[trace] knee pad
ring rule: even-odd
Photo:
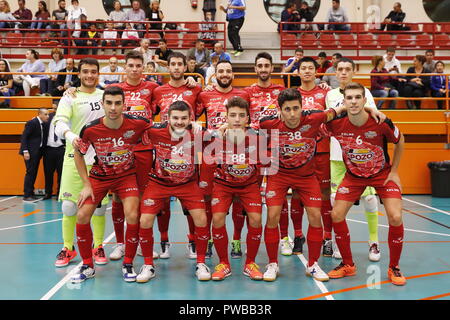
[[[106,205],[101,205],[101,204],[95,209],[94,214],[96,216],[104,216],[106,212]]]
[[[330,197],[331,206],[334,207],[336,195],[336,193],[332,193],[331,192]]]
[[[76,216],[77,211],[77,207],[76,203],[73,202],[68,200],[63,200],[62,203],[62,211],[64,215],[69,217],[74,216]]]
[[[374,195],[369,195],[367,196],[366,196],[361,199],[365,208],[365,211],[368,212],[377,212],[378,210],[378,206],[377,197]]]

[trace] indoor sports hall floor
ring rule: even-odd
[[[50,299],[58,300],[93,299],[210,300],[217,299],[232,300],[249,299],[260,300],[333,299],[337,300],[362,299],[413,299],[450,299],[450,199],[425,196],[404,196],[404,215],[405,235],[401,269],[409,281],[405,287],[396,287],[387,281],[386,274],[388,261],[387,234],[387,220],[384,214],[384,207],[380,209],[379,229],[382,257],[380,262],[374,264],[368,260],[367,225],[361,207],[353,207],[348,217],[354,259],[358,268],[358,274],[353,277],[318,283],[304,275],[306,259],[301,255],[286,257],[280,255],[280,275],[276,282],[251,281],[242,274],[243,259],[232,260],[233,275],[221,282],[198,282],[194,276],[195,261],[186,259],[186,241],[187,222],[181,211],[178,202],[172,202],[172,216],[169,235],[172,244],[170,260],[156,260],[156,278],[145,284],[123,282],[121,275],[121,262],[117,261],[96,268],[96,277],[81,284],[71,284],[69,272],[81,262],[79,255],[67,268],[56,268],[52,265],[61,247],[61,220],[62,216],[60,204],[54,200],[40,201],[31,204],[22,202],[22,197],[0,197],[0,299]],[[107,212],[107,224],[105,236],[105,248],[108,255],[115,241],[109,208]],[[320,257],[320,263],[325,272],[333,268],[340,262],[331,258]],[[262,270],[267,262],[265,247],[262,240],[257,261]],[[144,261],[142,257],[136,257],[135,268],[137,272]],[[159,251],[159,233],[155,231],[155,247]],[[217,256],[206,262],[212,268],[217,262]],[[230,215],[227,222],[229,235],[233,232]],[[306,214],[303,219],[303,228],[306,233]],[[243,238],[247,235],[244,227]]]

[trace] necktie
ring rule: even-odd
[[[43,143],[43,124],[41,121],[40,125],[41,131],[41,138],[40,147],[42,147]]]

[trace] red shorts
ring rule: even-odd
[[[212,213],[228,212],[229,209],[234,197],[239,197],[240,201],[244,208],[247,213],[253,213],[253,212],[261,214],[262,212],[262,202],[259,185],[255,183],[247,186],[241,187],[231,187],[220,184],[214,182],[213,187],[212,198],[211,202],[212,206]]]
[[[353,176],[347,172],[343,180],[337,189],[336,200],[343,200],[351,202],[354,202],[359,199],[361,195],[364,191],[367,186],[371,186],[375,188],[377,193],[381,199],[388,198],[397,198],[402,199],[400,188],[394,182],[390,181],[385,185],[383,187],[383,184],[389,174],[389,170],[386,170],[386,172],[382,174],[372,178],[360,178]]]
[[[107,180],[101,180],[90,177],[89,178],[93,191],[95,199],[94,202],[90,196],[84,203],[90,204],[94,204],[98,205],[102,200],[108,193],[110,191],[114,193],[121,199],[129,197],[139,197],[139,191],[137,186],[136,177],[135,173],[118,178]]]
[[[266,206],[282,206],[285,199],[289,188],[298,191],[300,199],[305,207],[314,207],[321,208],[321,192],[319,182],[314,174],[309,176],[303,177],[294,176],[291,174],[284,173],[279,171],[276,175],[267,176],[266,199]]]
[[[151,169],[153,162],[153,150],[144,150],[140,151],[134,152],[136,171],[136,175],[138,187],[140,192],[143,193],[145,189],[149,179],[149,173]]]
[[[214,172],[216,168],[215,166],[202,166],[201,168],[199,182],[199,186],[202,191],[203,196],[211,195],[213,191],[213,186]]]
[[[330,161],[330,154],[328,153],[318,153],[314,156],[315,166],[315,174],[319,182],[321,190],[322,189],[330,189],[331,187]]]
[[[177,197],[180,201],[182,206],[188,210],[201,209],[205,209],[205,206],[203,194],[198,185],[196,180],[179,186],[165,186],[150,180],[149,181],[142,197],[140,208],[141,214],[158,214],[164,207],[165,200],[172,196]]]

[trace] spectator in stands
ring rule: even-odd
[[[396,51],[394,47],[388,47],[384,56],[383,54],[383,58],[385,61],[385,69],[390,73],[402,73],[401,64],[399,60],[395,57],[395,53]]]
[[[26,3],[25,0],[18,0],[18,3],[19,9],[14,12],[13,15],[17,20],[32,20],[33,16],[32,12],[28,9],[25,7]],[[21,22],[20,28],[27,28],[30,26],[30,22]]]
[[[15,93],[13,87],[13,77],[10,73],[6,75],[0,75],[0,96],[2,96],[9,97],[14,95]],[[0,59],[0,72],[10,72],[10,70],[9,63],[4,59]],[[0,108],[7,108],[11,105],[9,105],[9,101],[10,100],[6,99],[2,101],[0,101]]]
[[[187,68],[186,73],[197,73],[205,77],[206,70],[202,69],[198,66],[197,61],[195,56],[189,56],[188,54],[187,61]],[[196,75],[190,75],[194,80],[200,84],[201,84],[201,80],[200,76]],[[187,74],[184,78],[188,78]]]
[[[404,19],[406,14],[402,11],[400,2],[395,2],[393,8],[393,10],[389,12],[388,16],[386,16],[381,26],[380,30],[384,30],[386,28],[387,31],[397,31],[406,30],[403,24]]]
[[[154,75],[147,75],[145,79],[145,81],[151,81],[157,83],[158,85],[162,85],[162,76],[153,74]],[[148,61],[146,65],[146,73],[156,73],[156,65],[154,61]]]
[[[300,22],[300,15],[298,11],[297,12],[297,7],[296,3],[292,1],[293,2],[288,2],[285,9],[281,12],[281,17],[280,22]],[[287,24],[288,23],[281,25],[280,23],[278,26],[278,32],[280,32],[280,26],[282,26],[282,30],[287,31],[296,31],[300,29],[300,25],[298,24]]]
[[[332,68],[332,61],[331,63],[328,59],[327,61],[327,56],[325,52],[319,52],[318,57],[319,58],[315,61],[317,62],[319,66],[316,70],[317,73],[326,73],[326,69],[327,71],[331,66]],[[317,76],[317,78],[322,79],[323,76]]]
[[[192,48],[188,50],[186,56],[189,57],[195,57],[196,61],[196,66],[203,72],[201,72],[204,77],[206,70],[210,64],[211,61],[210,56],[210,51],[205,48],[205,44],[203,40],[201,39],[197,39],[196,41],[195,48]]]
[[[39,58],[39,54],[36,50],[32,49],[27,51],[25,56],[27,61],[16,71],[22,73],[35,72],[45,72],[45,66],[43,62]],[[40,84],[40,80],[46,76],[44,75],[36,74],[28,75],[19,75],[19,79],[21,79],[25,96],[30,96],[32,88],[38,88]]]
[[[86,21],[87,17],[85,15],[81,15],[80,19],[81,25],[80,24],[81,32],[78,38],[74,38],[74,42],[77,47],[81,47],[77,50],[77,54],[81,55],[88,54],[89,50],[90,49],[86,47],[97,47],[97,39],[101,36],[95,31],[96,27],[95,23],[87,23]],[[92,54],[97,54],[97,49],[92,48]]]
[[[59,72],[64,73],[76,73],[74,74],[61,74],[57,76],[56,85],[56,89],[52,92],[52,96],[62,96],[65,90],[71,87],[77,87],[80,85],[80,81],[78,77],[78,70],[75,65],[73,58],[66,58],[66,68],[59,70]]]
[[[212,14],[211,12],[206,12],[205,15],[205,19],[201,25],[200,26],[200,30],[202,31],[200,35],[200,38],[204,40],[205,43],[211,44],[215,42],[217,37],[217,32],[216,34],[217,29],[217,25],[209,22],[213,21]]]
[[[213,51],[210,56],[211,58],[211,60],[214,56],[218,56],[219,58],[219,60],[224,60],[231,61],[231,55],[224,51],[223,45],[221,42],[217,42],[214,46]]]
[[[299,9],[300,22],[313,22],[314,15],[309,6],[308,2],[304,1],[301,4],[300,11]],[[307,24],[303,25],[304,24],[300,25],[300,30],[309,30],[318,31],[318,26],[315,24]]]
[[[334,53],[332,56],[331,65],[332,63],[331,67],[326,70],[325,73],[334,74],[332,75],[327,75],[323,76],[321,81],[319,82],[321,83],[325,83],[329,85],[332,89],[339,87],[339,81],[335,75],[336,71],[336,67],[337,63],[342,57],[343,56],[339,53]]]
[[[58,72],[62,69],[66,67],[66,61],[61,50],[57,48],[52,48],[51,55],[52,59],[48,65],[47,72]],[[57,75],[49,75],[51,76],[46,76],[40,80],[40,91],[41,95],[46,95],[51,96],[51,92],[53,92],[56,86]]]
[[[116,51],[118,32],[112,28],[114,24],[111,22],[107,22],[106,25],[106,29],[103,30],[102,37],[103,39],[101,43],[102,48],[102,52],[104,52],[107,47],[111,46],[113,51],[113,54],[116,54]]]
[[[430,88],[430,80],[431,80],[429,76],[415,76],[405,76],[406,82],[403,88],[402,96],[407,97],[425,97],[427,92]],[[416,55],[413,61],[413,66],[407,69],[407,73],[416,73],[414,74],[431,73],[423,67],[426,60],[425,56],[421,55]],[[406,102],[409,109],[420,109],[421,104],[421,100],[416,100],[412,101],[408,100]]]
[[[397,80],[391,76],[377,76],[373,75],[375,76],[371,76],[371,92],[374,97],[390,97],[394,98],[399,96],[399,92],[395,88],[394,82]],[[384,67],[385,63],[383,57],[377,55],[372,58],[372,64],[374,69],[370,72],[374,74],[379,73],[389,73]],[[397,100],[391,100],[389,104],[389,109],[395,109]],[[382,99],[377,102],[377,108],[380,109],[384,102]]]
[[[211,13],[211,20],[209,21],[215,21],[216,7],[216,0],[204,0],[203,7],[202,12],[203,10],[204,15],[204,19],[207,20],[207,14],[208,12]]]
[[[446,82],[445,75],[433,75],[435,76],[431,76],[431,93],[432,97],[436,97],[441,98],[446,96],[446,91],[447,93],[448,89],[450,88],[446,87]],[[435,64],[435,68],[434,73],[443,73],[445,68],[444,62],[439,60]],[[443,109],[444,105],[444,101],[437,101],[437,104],[439,109]]]
[[[80,37],[81,31],[82,25],[81,27],[82,22],[81,20],[83,15],[87,18],[87,12],[85,8],[79,6],[79,1],[77,0],[71,0],[71,7],[68,8],[67,23],[68,30],[69,29],[75,29],[75,30],[72,35],[73,37],[78,38]]]
[[[298,75],[299,62],[303,57],[304,53],[303,49],[299,48],[295,50],[295,54],[294,57],[289,58],[286,63],[282,70],[282,73],[290,73],[292,74],[290,78],[290,86],[300,86],[301,83],[300,78]],[[288,87],[288,76],[284,75],[286,76],[283,76],[285,87]]]
[[[150,40],[146,38],[143,39],[141,39],[140,44],[140,46],[134,49],[142,54],[144,59],[144,65],[147,65],[148,61],[152,61],[153,55],[152,51],[150,48]]]
[[[205,81],[205,85],[208,85],[217,84],[216,75],[216,67],[218,62],[220,61],[219,56],[215,55],[216,56],[211,56],[211,64],[206,71]]]
[[[64,0],[59,0],[58,3],[58,9],[53,10],[51,17],[51,18],[54,22],[48,25],[46,29],[64,29],[67,27],[66,20],[68,16],[68,11],[65,9],[66,5],[66,1]],[[51,33],[51,37],[55,37],[59,34],[62,36],[66,36],[68,32],[57,33],[56,31],[52,31]]]
[[[245,20],[245,13],[246,7],[245,0],[228,0],[228,4],[226,8],[222,5],[219,6],[221,10],[226,13],[226,18],[228,22],[228,28],[227,26],[228,36],[230,41],[233,46],[234,51],[232,53],[236,56],[240,56],[244,51],[241,45],[241,40],[239,32],[243,25]]]
[[[113,4],[114,10],[110,12],[109,16],[109,20],[114,21],[123,21],[121,22],[114,23],[114,29],[118,30],[122,30],[126,28],[124,23],[127,19],[127,14],[122,10],[122,6],[120,1],[119,0],[115,0]],[[119,38],[123,35],[119,32],[118,37],[119,35]]]
[[[134,29],[131,23],[125,23],[125,28],[122,34],[122,39],[121,43],[122,49],[122,54],[124,54],[126,46],[127,47],[136,47],[139,42],[139,36],[138,32]]]
[[[35,14],[33,18],[34,21],[31,24],[31,29],[41,29],[45,28],[48,24],[48,22],[44,22],[42,21],[49,20],[50,20],[50,14],[47,8],[47,5],[45,1],[39,1],[38,4],[38,10]]]
[[[125,20],[131,22],[141,22],[139,23],[132,23],[132,28],[136,30],[145,30],[145,24],[141,23],[146,20],[146,16],[144,10],[140,8],[141,4],[138,0],[133,0],[132,3],[132,8],[126,12]],[[142,38],[144,33],[140,32],[139,33],[138,38]]]
[[[0,29],[5,28],[12,28],[16,25],[15,24],[14,22],[6,22],[9,21],[14,21],[18,20],[12,15],[8,1],[4,0],[0,0],[0,20],[8,20],[6,21],[0,21]]]
[[[107,85],[115,83],[118,83],[122,81],[122,76],[123,75],[119,74],[124,72],[124,68],[120,66],[118,66],[118,59],[115,57],[111,57],[109,60],[109,65],[105,66],[100,69],[100,74],[98,87],[101,89],[105,89]],[[115,74],[103,74],[105,73],[117,73]]]
[[[166,72],[167,70],[168,62],[168,58],[171,53],[173,53],[173,50],[168,48],[167,45],[167,41],[164,39],[160,39],[158,44],[158,48],[155,51],[155,55],[154,59],[155,63],[159,66],[157,68],[158,72]]]
[[[327,14],[327,21],[330,22],[337,22],[341,23],[350,21],[349,20],[346,11],[343,7],[340,6],[340,0],[332,0],[332,8],[330,8]],[[328,30],[341,31],[348,31],[350,30],[350,26],[346,24],[331,24],[327,26]]]
[[[424,64],[424,68],[428,70],[429,72],[433,72],[435,70],[435,66],[436,62],[434,59],[434,55],[435,53],[433,49],[427,49],[425,53],[426,62]]]
[[[160,9],[160,4],[158,0],[152,0],[149,5],[150,9],[146,15],[146,20],[153,22],[160,22],[164,19],[164,15],[162,11]],[[149,27],[149,29],[154,30],[162,30],[163,28],[163,24],[161,23],[151,23]],[[163,37],[163,33],[161,31],[160,35],[161,39]]]

